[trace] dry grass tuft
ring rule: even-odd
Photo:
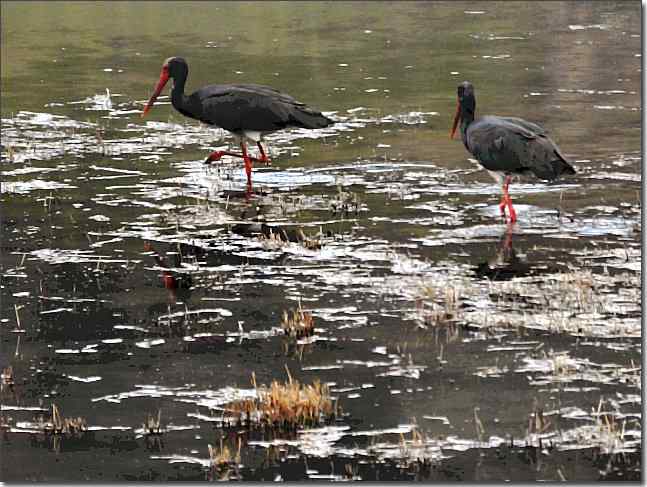
[[[333,215],[347,216],[353,214],[358,215],[362,207],[362,203],[358,194],[353,192],[346,192],[342,189],[342,185],[340,183],[337,188],[338,190],[337,194],[330,202],[330,210]]]
[[[453,322],[457,320],[459,315],[460,299],[458,288],[453,286],[437,286],[433,284],[423,284],[420,288],[419,295],[416,300],[416,306],[420,319],[425,326],[436,326]]]
[[[52,411],[51,422],[40,421],[41,429],[46,432],[50,432],[56,434],[81,434],[87,431],[87,423],[85,419],[81,417],[71,418],[67,418],[63,417],[58,407],[52,402]]]
[[[256,424],[273,427],[295,428],[299,426],[317,425],[333,419],[338,415],[337,406],[332,400],[328,386],[315,379],[312,385],[303,384],[293,379],[286,366],[289,381],[282,383],[275,380],[268,386],[257,387],[254,372],[252,376],[252,383],[257,392],[257,397],[236,401],[230,404],[226,410],[238,423]]]
[[[528,439],[532,435],[540,435],[548,433],[552,426],[552,424],[550,420],[544,417],[543,412],[543,408],[540,408],[537,400],[535,397],[533,407],[533,411],[529,415],[526,435]],[[541,445],[541,437],[539,440]]]
[[[399,449],[399,454],[400,468],[405,468],[415,475],[415,480],[423,480],[429,476],[433,463],[433,453],[428,448],[429,440],[425,434],[420,432],[416,425],[411,431],[411,438],[407,439],[403,433],[400,434]]]
[[[597,410],[591,413],[596,417],[595,423],[596,435],[603,451],[607,453],[613,453],[620,448],[624,441],[626,421],[620,422],[611,413],[602,411],[602,405],[606,402],[601,396]]]
[[[297,228],[297,229],[289,233],[284,229],[278,227],[276,232],[271,226],[268,232],[260,234],[258,238],[259,238],[264,248],[272,250],[280,249],[292,243],[298,244],[306,249],[313,250],[319,250],[322,246],[322,242],[319,236],[312,237],[305,234],[301,228]]]
[[[208,446],[209,455],[211,466],[211,468],[217,469],[240,464],[241,458],[240,454],[242,445],[242,439],[238,437],[238,445],[236,455],[232,457],[232,450],[223,442],[223,438],[221,436],[219,448],[214,448],[210,443]]]
[[[298,339],[311,336],[314,334],[314,321],[312,315],[309,311],[303,311],[300,302],[298,307],[296,310],[284,311],[281,326],[285,334]]]
[[[235,456],[231,455],[233,450],[223,442],[223,438],[221,436],[219,448],[214,448],[209,443],[208,447],[210,462],[210,467],[207,474],[207,480],[228,481],[235,479],[241,479],[238,475],[238,470],[241,460],[241,454],[242,439],[238,436],[238,446]]]
[[[141,424],[144,431],[144,434],[149,435],[160,435],[165,432],[161,427],[161,408],[156,417],[148,413],[145,423]]]
[[[561,274],[557,286],[558,295],[563,297],[566,302],[573,305],[578,309],[585,311],[591,310],[596,303],[596,299],[597,291],[594,278],[590,271],[572,271],[570,272]]]
[[[1,380],[0,385],[0,391],[4,391],[6,389],[12,389],[14,385],[13,367],[10,364],[8,367],[4,368],[0,376]]]

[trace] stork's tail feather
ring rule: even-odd
[[[558,159],[553,162],[553,166],[555,170],[556,176],[558,177],[562,175],[572,175],[576,174],[576,170],[572,167],[570,163],[562,159]]]
[[[563,163],[562,175],[563,174],[572,175],[576,174],[576,170],[568,163]]]
[[[577,174],[575,170],[559,149],[555,148],[555,153],[559,159],[553,161],[553,167],[558,178],[561,175],[572,175]]]
[[[308,109],[300,108],[292,111],[291,115],[292,123],[296,126],[309,129],[315,129],[327,127],[333,124],[335,122],[319,112]]]

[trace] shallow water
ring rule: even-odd
[[[2,480],[194,480],[220,478],[251,480],[579,480],[640,478],[641,402],[640,16],[638,3],[570,2],[465,2],[305,4],[183,3],[144,3],[7,3],[2,6],[2,313],[2,368],[13,367],[13,385],[2,379]],[[323,110],[338,122],[325,130],[277,132],[267,138],[273,165],[254,168],[255,195],[245,199],[242,163],[228,160],[207,169],[202,162],[210,150],[227,148],[232,141],[226,133],[194,123],[175,112],[163,96],[144,121],[138,115],[156,81],[162,61],[173,54],[189,59],[189,89],[216,82],[267,83]],[[579,174],[551,184],[527,178],[510,186],[520,220],[511,228],[498,217],[499,188],[448,133],[455,108],[455,86],[466,78],[476,85],[479,113],[521,116],[547,127]],[[222,423],[221,412],[231,401],[255,393],[249,381],[254,371],[258,385],[287,379],[285,366],[298,381],[328,383],[344,413],[334,422],[293,432],[237,428]],[[315,335],[297,341],[282,335],[281,315],[299,304],[314,315]],[[83,435],[42,434],[39,415],[47,422],[54,402],[66,417],[85,417],[89,428]],[[210,468],[208,446],[221,444],[235,451],[241,443],[239,464],[223,471]],[[160,410],[164,435],[146,435],[141,423]]]

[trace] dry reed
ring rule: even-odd
[[[274,427],[295,428],[299,426],[317,425],[332,419],[338,414],[336,403],[333,403],[328,386],[316,379],[311,385],[303,384],[293,379],[286,366],[288,381],[283,383],[273,380],[269,387],[263,386],[257,387],[254,372],[252,376],[252,383],[257,392],[256,397],[236,401],[230,404],[226,410],[232,418],[240,423],[255,424]]]

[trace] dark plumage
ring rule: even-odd
[[[473,85],[466,81],[458,86],[458,106],[451,133],[453,137],[459,122],[463,142],[466,148],[478,161],[486,169],[492,173],[503,176],[503,196],[500,206],[503,216],[507,205],[511,222],[516,221],[516,214],[508,193],[508,188],[512,174],[532,173],[540,179],[553,180],[565,174],[575,174],[575,170],[566,159],[554,142],[546,135],[546,131],[538,125],[516,117],[485,116],[475,120],[475,109],[476,105]]]
[[[215,125],[242,137],[245,132],[257,131],[263,134],[272,132],[290,127],[298,127],[310,129],[323,128],[333,123],[331,120],[288,95],[265,86],[252,84],[239,84],[235,85],[210,85],[198,90],[187,98],[188,106],[193,108],[192,112],[184,114],[208,124]],[[174,98],[173,105],[181,112],[187,105],[176,105]]]
[[[326,127],[335,123],[317,111],[287,95],[267,86],[252,84],[237,84],[209,85],[199,89],[190,95],[183,94],[188,74],[188,65],[184,59],[177,57],[166,59],[163,65],[159,81],[152,96],[144,109],[142,116],[148,112],[161,92],[169,78],[174,80],[171,95],[172,106],[185,116],[225,129],[239,138],[242,154],[225,151],[214,151],[205,162],[210,163],[220,159],[224,154],[244,158],[248,184],[251,189],[251,177],[252,161],[269,162],[260,142],[264,134],[291,127],[314,129]],[[260,158],[252,158],[248,154],[244,143],[248,139],[256,143],[260,152]]]

